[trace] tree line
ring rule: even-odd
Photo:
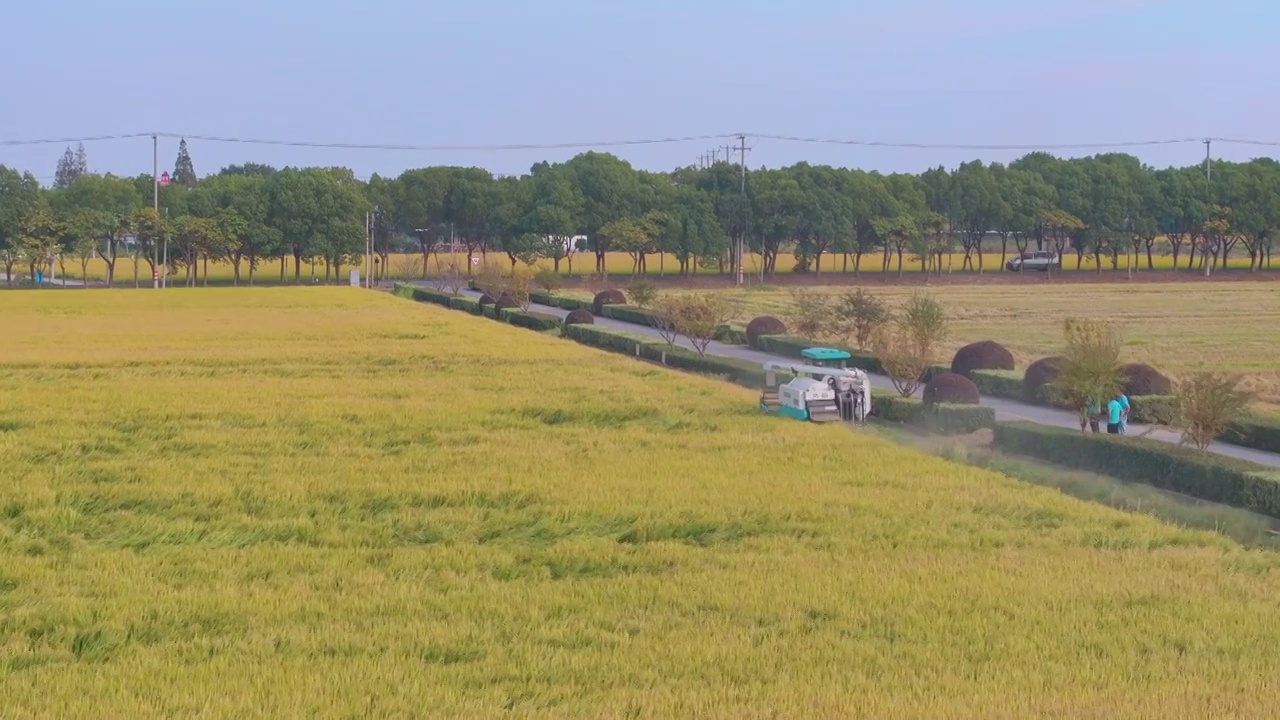
[[[82,149],[63,157],[54,188],[43,188],[32,175],[0,166],[0,256],[11,281],[15,265],[34,274],[52,262],[85,266],[96,256],[105,264],[108,285],[117,282],[117,259],[129,255],[156,270],[167,246],[169,269],[196,284],[211,260],[231,264],[236,282],[251,281],[265,263],[279,263],[280,280],[300,281],[304,264],[336,281],[343,266],[361,262],[366,246],[366,213],[371,214],[378,273],[386,274],[392,252],[420,255],[422,276],[451,262],[455,250],[475,259],[495,252],[514,265],[544,260],[573,274],[575,258],[603,275],[607,252],[629,253],[634,275],[650,272],[652,258],[674,258],[673,273],[737,271],[739,248],[762,258],[759,273],[819,272],[823,256],[841,256],[843,271],[860,272],[867,257],[877,257],[882,271],[914,261],[922,272],[941,270],[943,256],[962,253],[961,268],[981,271],[985,254],[1051,250],[1101,272],[1106,261],[1116,268],[1120,254],[1154,269],[1153,254],[1172,254],[1174,266],[1210,271],[1225,266],[1231,253],[1248,256],[1251,269],[1268,267],[1280,218],[1280,164],[1271,159],[1213,164],[1211,179],[1203,166],[1155,169],[1124,153],[1065,159],[1036,151],[1006,165],[974,161],[915,174],[886,174],[802,163],[782,168],[749,170],[728,162],[664,173],[643,171],[610,154],[588,151],[562,163],[538,163],[522,176],[499,176],[475,167],[428,167],[362,181],[346,168],[275,168],[250,163],[198,179],[183,142],[171,184],[159,188],[158,211],[153,205],[153,178],[89,174]],[[777,264],[788,254],[795,259],[790,268]]]

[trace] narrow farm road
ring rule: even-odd
[[[1074,413],[1001,398],[982,397],[981,404],[994,409],[997,421],[1028,421],[1051,426],[1079,428],[1077,417]],[[798,359],[767,353],[747,347],[713,341],[707,346],[706,354],[760,363],[769,362],[798,363]],[[1245,460],[1280,469],[1280,454],[1266,452],[1225,443],[1215,442],[1208,448],[1212,453]],[[657,331],[650,327],[596,316],[595,326],[631,334],[661,339]],[[1144,435],[1149,438],[1176,444],[1181,440],[1176,432],[1144,425],[1130,424],[1129,435]],[[873,388],[879,391],[895,392],[888,377],[869,373]],[[568,310],[532,303],[530,311],[561,317],[567,316]],[[692,344],[681,337],[676,344],[692,350]],[[474,299],[481,295],[477,292],[464,290],[463,294]]]

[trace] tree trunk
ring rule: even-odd
[[[136,248],[132,256],[133,270],[133,277],[135,284],[135,289],[139,288],[139,258]]]
[[[286,263],[286,256],[282,254],[280,258],[280,269],[279,282],[283,285],[285,281]]]

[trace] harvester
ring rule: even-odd
[[[870,378],[863,371],[845,366],[851,357],[847,351],[829,348],[807,348],[801,352],[802,357],[812,364],[795,364],[783,362],[764,362],[765,384],[760,400],[761,411],[799,420],[820,423],[839,421],[864,421],[871,410]],[[788,382],[778,384],[778,373],[790,373],[793,377]]]

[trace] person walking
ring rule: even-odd
[[[1123,408],[1118,399],[1114,398],[1107,403],[1107,414],[1108,420],[1107,429],[1107,433],[1117,435],[1121,434],[1121,422],[1123,418]]]
[[[1123,389],[1115,399],[1120,403],[1122,410],[1119,426],[1119,434],[1123,435],[1127,433],[1130,410],[1130,402]]]

